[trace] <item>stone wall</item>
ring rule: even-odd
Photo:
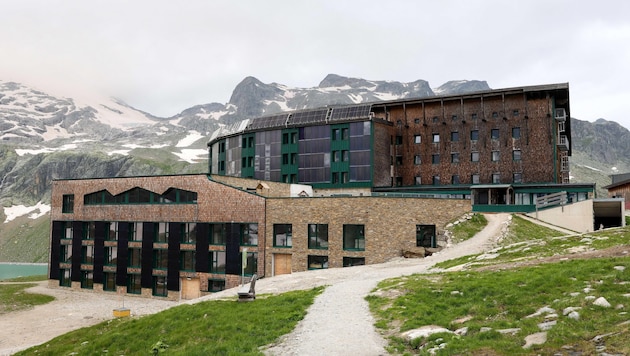
[[[273,276],[273,254],[291,254],[291,268],[292,272],[308,270],[307,257],[311,255],[321,255],[328,256],[329,268],[343,267],[343,257],[364,257],[366,264],[382,263],[401,255],[403,250],[416,248],[416,225],[436,225],[437,235],[442,234],[447,223],[471,210],[470,201],[464,200],[372,197],[323,197],[319,198],[285,199],[268,199],[267,203],[266,248],[266,276]],[[343,224],[354,224],[365,225],[365,251],[350,251],[343,248]],[[308,249],[308,224],[328,224],[328,249]],[[274,247],[273,236],[273,224],[292,224],[292,247]]]

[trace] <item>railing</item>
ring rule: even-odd
[[[536,210],[543,208],[548,208],[560,205],[565,205],[567,202],[567,195],[565,191],[561,192],[550,194],[536,198]]]
[[[565,151],[568,150],[569,146],[569,140],[567,136],[565,135],[560,135],[558,139],[558,148]]]

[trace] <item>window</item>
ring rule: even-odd
[[[108,272],[104,272],[103,277],[103,290],[106,291],[116,291],[116,283],[115,285],[116,279],[116,274],[114,273]]]
[[[332,162],[339,162],[341,159],[341,152],[339,151],[333,151],[332,156]]]
[[[209,251],[210,262],[211,260],[210,269],[210,273],[223,274],[226,272],[226,251]]]
[[[156,269],[162,269],[164,270],[168,269],[168,250],[164,249],[156,249],[154,250],[153,251],[153,268]]]
[[[258,260],[257,259],[258,253],[256,252],[248,252],[246,258],[246,265],[244,269],[244,275],[248,276],[252,276],[252,275],[257,273],[257,264]]]
[[[185,223],[183,224],[182,225],[182,243],[191,244],[195,244],[196,242],[196,223]]]
[[[420,119],[419,118],[415,118],[414,121],[415,124],[419,124],[420,123]]]
[[[324,269],[328,268],[328,256],[321,256],[309,255],[307,259],[308,263],[308,268],[309,270],[314,269]]]
[[[210,244],[215,245],[225,245],[226,243],[226,225],[224,224],[214,224],[210,225]]]
[[[477,130],[471,130],[470,135],[470,139],[473,141],[477,141],[479,137],[479,131]]]
[[[519,111],[520,110],[517,109],[513,110],[513,116],[519,116]]]
[[[71,263],[72,253],[72,245],[60,245],[60,263]]]
[[[491,159],[494,163],[495,162],[499,161],[500,155],[500,151],[492,151],[491,155]]]
[[[328,249],[328,224],[308,224],[308,249]]]
[[[365,258],[361,257],[343,257],[343,267],[349,267],[356,266],[365,265]]]
[[[340,129],[336,128],[334,129],[332,129],[332,140],[334,140],[335,141],[340,139]]]
[[[454,142],[458,142],[459,140],[459,133],[455,131],[453,132],[451,132],[451,141]]]
[[[479,152],[475,151],[473,152],[471,152],[471,161],[474,162],[479,162],[480,155]]]
[[[492,113],[492,118],[498,118],[498,111],[497,113],[496,111]]]
[[[163,243],[169,242],[168,241],[169,229],[169,223],[163,222],[158,223],[158,224],[155,237],[154,242]]]
[[[62,200],[62,213],[73,213],[74,207],[74,194],[69,194],[67,195],[63,195]]]
[[[348,140],[349,138],[349,129],[347,128],[342,128],[341,132],[342,138],[342,140]]]
[[[141,278],[140,274],[128,274],[127,277],[127,293],[132,294],[141,294]]]
[[[520,127],[513,127],[512,130],[512,138],[516,138],[514,139],[520,138],[521,134],[520,133]]]
[[[401,165],[403,164],[403,157],[402,155],[398,155],[397,157],[396,155],[396,165],[400,166]]]
[[[73,237],[73,233],[72,222],[68,221],[64,221],[66,222],[63,222],[63,232],[62,239],[72,239]]]
[[[93,272],[88,270],[82,270],[81,273],[81,288],[89,289],[93,289]]]
[[[164,276],[153,276],[152,281],[152,294],[155,296],[160,296],[164,297],[168,296],[167,283],[166,277]]]
[[[289,133],[283,133],[282,136],[282,144],[289,144]]]
[[[241,246],[258,246],[258,224],[254,223],[249,223],[247,224],[241,224]]]
[[[432,122],[437,123],[439,120],[440,119],[436,116],[435,115],[432,119]]]
[[[365,244],[364,225],[343,225],[343,250],[350,250],[365,251]]]
[[[495,184],[501,183],[500,178],[500,174],[498,173],[493,173],[492,176],[492,183]]]
[[[342,153],[342,161],[344,162],[348,162],[349,160],[349,151],[347,150],[343,150]]]
[[[130,248],[128,252],[128,267],[135,267],[140,268],[141,266],[141,249],[137,248]]]
[[[457,115],[452,115],[452,120],[455,121],[458,119]]]
[[[480,175],[478,174],[472,174],[471,176],[471,180],[472,184],[479,184],[480,182]]]
[[[438,154],[432,154],[432,164],[439,164],[440,162],[440,155]]]
[[[426,247],[433,248],[437,247],[436,236],[436,229],[435,225],[416,225],[416,247]]]
[[[514,173],[513,176],[513,183],[522,183],[522,173]]]
[[[421,176],[416,176],[415,179],[415,184],[417,185],[421,185]]]
[[[452,178],[452,184],[460,184],[460,182],[459,175],[453,175]]]
[[[118,238],[118,222],[110,222],[112,223],[109,223],[108,231],[109,229],[108,236],[105,238],[108,240],[112,241],[116,241]]]
[[[282,155],[282,164],[285,165],[289,164],[289,154],[285,154],[287,153],[283,154]]]
[[[420,165],[421,163],[421,155],[415,155],[414,158],[414,164],[416,165]]]
[[[516,161],[520,161],[521,159],[521,150],[513,150],[513,160]]]
[[[142,241],[143,231],[143,223],[141,222],[135,222],[131,224],[129,232],[129,241]]]
[[[59,286],[69,287],[71,286],[70,269],[60,269],[59,274]]]
[[[95,222],[86,222],[84,223],[83,224],[83,234],[82,239],[87,240],[93,240],[95,235],[95,231],[96,227],[95,226]]]
[[[108,266],[116,266],[117,264],[117,247],[115,246],[105,246],[104,250],[105,254],[105,265]]]
[[[433,176],[432,179],[432,184],[435,185],[440,185],[440,177],[438,176]]]
[[[403,140],[402,136],[398,135],[395,138],[395,144],[397,145],[401,145],[403,144]]]
[[[395,176],[395,182],[396,184],[394,185],[398,186],[402,186],[402,178],[401,176],[397,176],[396,178]]]
[[[499,129],[492,129],[491,132],[491,139],[496,140],[500,139],[499,138]]]
[[[208,292],[217,292],[221,291],[225,289],[225,280],[221,279],[209,279],[208,282]]]
[[[433,138],[432,142],[435,143],[439,143],[440,141],[440,137],[439,133],[433,133],[432,138],[433,136]]]
[[[292,247],[292,224],[274,224],[273,227],[274,240],[273,245],[275,247]]]
[[[82,245],[81,256],[81,263],[84,264],[93,264],[94,258],[94,246],[92,245],[84,245],[83,247]]]
[[[182,250],[184,251],[180,251],[180,269],[184,271],[195,271],[196,258],[196,254],[195,251],[187,250]]]
[[[459,153],[451,153],[451,163],[459,163]]]
[[[478,114],[476,113],[472,113],[471,115],[471,119],[473,120],[477,120],[478,116]]]
[[[415,135],[414,138],[414,143],[417,144],[421,144],[422,139],[421,136],[422,135]]]

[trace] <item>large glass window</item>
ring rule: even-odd
[[[498,173],[493,173],[492,176],[492,183],[495,184],[501,183],[500,176],[500,174]]]
[[[165,222],[161,222],[157,224],[156,234],[155,237],[154,242],[164,243],[168,242],[169,228],[169,223]]]
[[[241,224],[241,245],[246,246],[258,246],[258,224],[254,223],[250,223],[248,224]]]
[[[156,249],[154,250],[153,251],[153,268],[156,269],[164,269],[164,270],[168,268],[168,250],[164,249]]]
[[[459,133],[457,131],[453,131],[452,133],[451,131],[451,141],[454,142],[458,142],[459,140]]]
[[[479,138],[479,131],[477,130],[471,130],[470,135],[471,142],[472,141],[477,141]]]
[[[273,246],[276,247],[292,247],[292,224],[273,224],[274,241]]]
[[[500,139],[499,138],[499,129],[492,129],[491,132],[491,139],[496,140]]]
[[[475,151],[473,152],[471,152],[471,161],[474,162],[479,162],[479,158],[480,156],[479,152]]]
[[[68,195],[63,195],[62,200],[62,213],[73,213],[74,209],[74,194],[66,194]]]
[[[113,241],[118,240],[118,222],[110,222],[109,225],[108,229],[109,229],[106,239],[109,240]]]
[[[95,226],[95,222],[87,222],[83,223],[83,234],[82,239],[87,240],[92,240],[94,239],[96,227]]]
[[[84,245],[83,247],[82,245],[81,256],[81,263],[84,264],[93,264],[94,258],[94,246],[92,245]]]
[[[141,249],[137,248],[130,248],[128,251],[128,267],[140,268],[141,266]]]
[[[343,250],[350,250],[365,251],[365,242],[364,225],[353,225],[347,224],[343,226]]]
[[[196,254],[195,251],[194,251],[185,250],[180,252],[180,269],[184,271],[195,271],[196,258]]]
[[[519,138],[520,138],[521,134],[520,131],[520,127],[513,127],[512,130],[512,137],[516,139]]]
[[[500,157],[500,151],[492,151],[491,155],[491,159],[494,163],[495,162],[499,161]]]
[[[81,273],[81,288],[89,289],[93,289],[93,272],[88,270],[82,270]]]
[[[70,287],[71,285],[70,269],[60,269],[59,273],[59,286]]]
[[[209,279],[208,282],[208,292],[217,292],[221,291],[225,289],[225,280],[223,279]]]
[[[323,256],[309,255],[307,259],[308,261],[308,269],[324,269],[328,268],[328,256]]]
[[[115,285],[116,279],[116,273],[106,272],[103,275],[103,290],[106,291],[116,291],[116,283]]]
[[[433,133],[432,138],[433,138],[432,142],[435,143],[439,143],[440,141],[440,137],[439,133]]]
[[[516,161],[520,161],[521,159],[521,150],[513,150],[513,160]]]
[[[256,252],[248,252],[246,258],[246,265],[244,271],[244,275],[249,276],[250,276],[257,273],[257,265],[258,259],[257,261],[258,253]]]
[[[437,247],[436,236],[436,230],[435,225],[416,225],[416,246],[421,247],[429,247],[433,248]]]
[[[127,293],[132,294],[141,294],[141,278],[140,274],[128,274],[127,277]]]
[[[118,248],[115,246],[107,246],[104,248],[105,252],[105,265],[110,266],[116,266],[117,264],[117,252]]]
[[[71,263],[72,253],[72,245],[60,245],[60,262],[63,263]]]
[[[73,233],[72,222],[68,221],[64,221],[66,222],[63,222],[63,234],[62,239],[72,239],[73,237]]]
[[[328,224],[308,224],[308,249],[328,249]]]
[[[155,296],[162,296],[164,297],[168,295],[167,284],[167,280],[165,276],[153,276],[152,281],[152,294]]]
[[[416,144],[420,144],[422,139],[421,140],[421,135],[415,135],[414,138],[414,143]]]
[[[414,164],[416,165],[420,165],[422,163],[421,159],[421,155],[415,155],[414,158]]]
[[[143,223],[141,222],[134,222],[130,224],[129,237],[129,241],[142,241],[143,231]]]
[[[459,153],[451,153],[451,163],[459,163]]]
[[[356,266],[365,265],[365,258],[363,257],[343,257],[343,267],[349,267]]]
[[[224,274],[226,270],[226,251],[210,251],[209,254],[211,263],[210,266],[210,272],[218,274]]]
[[[182,243],[192,244],[196,243],[196,223],[186,223],[182,224]]]
[[[474,184],[479,184],[480,182],[480,175],[478,174],[472,174],[471,177],[471,183]]]
[[[226,225],[224,224],[214,224],[210,225],[210,244],[215,245],[225,245],[226,243]]]
[[[438,154],[432,154],[432,164],[439,164],[440,162],[440,155]]]

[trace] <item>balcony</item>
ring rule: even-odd
[[[566,110],[563,108],[556,108],[555,111],[555,117],[556,121],[562,121],[562,122],[566,121]]]
[[[558,136],[558,144],[557,142],[558,148],[559,150],[564,151],[568,151],[569,149],[569,140],[567,136],[562,134]]]

